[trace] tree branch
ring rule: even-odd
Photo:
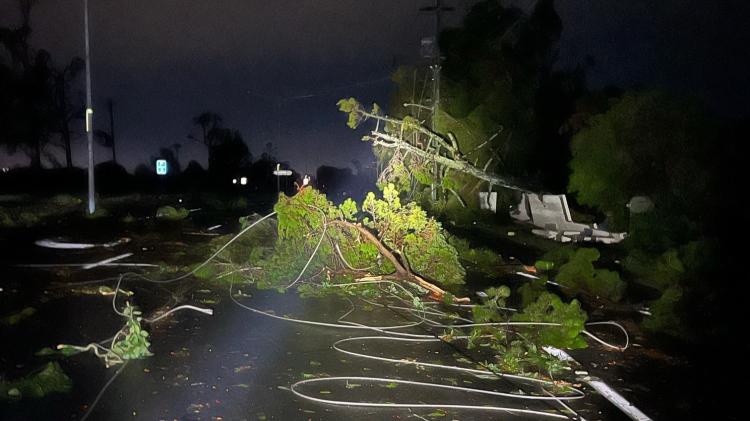
[[[376,131],[371,131],[372,136],[368,136],[366,139],[373,140],[374,144],[388,148],[399,149],[409,151],[416,155],[429,160],[433,160],[440,164],[452,169],[458,171],[468,174],[492,184],[519,191],[525,191],[525,190],[506,179],[490,173],[481,170],[465,160],[457,158],[453,159],[437,154],[432,154],[412,145],[397,137],[384,133]]]
[[[412,273],[402,263],[375,235],[364,227],[347,221],[339,220],[329,221],[330,224],[356,229],[365,239],[373,244],[383,256],[391,262],[396,270],[396,277],[398,280],[416,283],[416,284],[429,291],[432,298],[439,301],[445,296],[446,292],[439,287],[417,275]],[[469,297],[464,297],[460,298],[456,297],[453,302],[462,303],[466,303],[470,302]]]

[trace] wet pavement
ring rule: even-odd
[[[388,378],[527,394],[537,392],[538,386],[517,381],[483,379],[474,375],[410,364],[397,364],[360,358],[333,350],[334,341],[349,337],[370,336],[374,333],[295,324],[253,313],[235,304],[229,297],[229,285],[188,280],[165,285],[128,281],[123,287],[135,293],[131,300],[147,314],[179,303],[214,309],[212,316],[184,310],[148,327],[153,357],[129,362],[103,395],[88,419],[203,420],[377,420],[434,419],[438,420],[547,419],[538,415],[473,410],[391,409],[334,406],[300,398],[289,387],[300,380],[337,376]],[[74,225],[12,233],[1,238],[2,256],[0,304],[3,317],[30,305],[38,311],[31,317],[13,326],[1,326],[0,371],[6,380],[20,377],[46,361],[33,353],[59,343],[84,344],[110,338],[122,325],[122,319],[112,311],[111,297],[83,293],[72,284],[118,275],[122,268],[98,268],[87,271],[77,268],[34,269],[9,266],[18,263],[88,263],[131,251],[135,255],[125,261],[178,265],[193,261],[189,251],[211,239],[185,233],[202,230],[190,223],[141,226],[136,223],[135,228],[116,224],[101,225],[94,231],[83,231]],[[395,382],[379,382],[360,379],[300,385],[299,392],[319,399],[368,402],[505,406],[565,416],[564,408],[553,401],[537,402],[432,389]],[[51,396],[38,400],[0,401],[0,418],[6,420],[43,420],[80,419],[118,367],[107,368],[90,353],[59,360],[74,385],[71,393]],[[291,292],[284,294],[235,286],[237,301],[274,314],[332,323],[349,310],[349,304],[338,298],[304,299]],[[444,343],[384,343],[355,341],[344,346],[348,350],[394,359],[473,367],[461,350]],[[583,386],[586,398],[566,403],[588,420],[614,420],[627,419],[615,408]],[[133,240],[116,248],[73,251],[44,249],[33,245],[33,240],[61,236],[84,242],[107,242],[124,236]],[[389,309],[364,310],[362,305],[346,320],[373,325],[405,324],[405,315]],[[608,362],[620,358],[594,345],[579,357],[616,371]],[[418,326],[406,332],[425,334]],[[204,228],[221,222],[207,220]]]

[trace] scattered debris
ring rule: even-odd
[[[70,267],[82,267],[90,265],[86,263],[70,263],[68,264],[62,263],[60,264],[21,264],[13,265],[14,267],[33,268],[47,268]],[[156,268],[161,266],[155,264],[139,263],[104,263],[97,266],[108,267],[141,267]]]
[[[82,269],[87,270],[120,260],[124,259],[133,255],[133,253],[126,253],[121,255],[120,255],[110,258],[102,260],[98,262],[93,263],[84,265]]]
[[[0,324],[8,326],[16,325],[27,318],[31,317],[35,314],[37,310],[33,307],[27,307],[14,314],[4,317],[0,320]]]
[[[174,221],[178,221],[184,219],[189,216],[191,211],[184,208],[177,209],[171,206],[164,206],[157,209],[156,218],[162,220]]]
[[[575,222],[572,219],[566,195],[542,195],[531,193],[523,193],[521,199],[516,209],[510,213],[511,218],[518,222],[531,224],[539,229],[532,229],[532,233],[536,235],[562,242],[597,242],[605,244],[611,244],[618,243],[625,239],[627,233],[613,233],[600,229],[597,224],[587,224]]]
[[[109,248],[128,243],[132,239],[124,237],[115,241],[107,243],[83,243],[69,242],[60,240],[46,239],[38,240],[34,243],[38,246],[55,249],[73,249],[71,250],[97,248],[101,247],[105,248]]]
[[[41,398],[53,393],[64,393],[69,392],[72,387],[72,381],[64,372],[58,362],[50,362],[42,369],[17,380],[9,382],[4,381],[0,381],[0,400],[11,399],[15,400],[26,398]]]
[[[604,382],[597,378],[586,375],[579,380],[588,384],[601,395],[618,408],[634,421],[651,421],[651,418],[646,415],[617,392]],[[549,352],[556,357],[567,360],[575,361],[571,356],[561,349],[549,347],[545,347],[545,351]],[[608,368],[604,367],[605,371]]]

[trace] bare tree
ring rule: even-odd
[[[53,75],[54,106],[57,122],[57,127],[65,154],[66,164],[66,168],[72,168],[71,133],[70,125],[73,120],[80,117],[82,114],[83,105],[71,98],[71,91],[73,83],[83,69],[84,63],[82,59],[76,57],[66,66],[61,70],[54,70]]]
[[[114,102],[110,97],[107,101],[107,107],[109,115],[110,124],[109,131],[97,130],[96,129],[95,133],[97,140],[101,145],[106,147],[111,148],[112,156],[112,161],[116,163],[116,147],[114,123]]]
[[[215,148],[220,140],[216,133],[222,126],[222,118],[218,114],[208,111],[200,114],[193,118],[193,124],[201,129],[201,138],[199,139],[192,135],[188,135],[188,138],[202,143],[207,149],[209,157],[209,167],[212,160],[211,157]]]

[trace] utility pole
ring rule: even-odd
[[[437,121],[440,102],[440,85],[441,55],[438,40],[441,28],[441,18],[443,12],[447,12],[454,11],[456,8],[443,6],[441,0],[435,0],[434,6],[424,7],[420,8],[421,12],[435,13],[435,32],[433,44],[433,62],[430,66],[432,73],[433,88],[432,101],[432,109],[431,130],[436,131]],[[431,199],[433,202],[437,200],[437,187],[434,182],[431,185]],[[433,166],[433,180],[437,179],[438,175],[438,167],[436,162]]]
[[[86,82],[86,112],[85,116],[88,148],[88,210],[89,214],[93,214],[96,210],[95,199],[94,167],[93,144],[93,113],[92,104],[91,81],[90,58],[89,29],[88,0],[84,0],[84,6],[85,46],[85,60]]]

